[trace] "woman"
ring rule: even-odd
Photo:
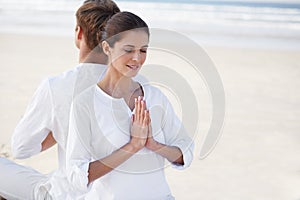
[[[175,114],[170,103],[160,90],[150,85],[139,83],[133,80],[145,62],[149,40],[149,30],[147,24],[137,16],[128,12],[122,12],[113,16],[107,23],[104,33],[105,39],[102,43],[103,52],[108,56],[109,63],[107,70],[98,84],[87,89],[74,100],[71,114],[69,135],[67,150],[67,164],[70,182],[79,190],[86,191],[90,188],[99,188],[100,192],[91,192],[86,196],[92,199],[120,199],[124,200],[143,199],[173,199],[164,174],[164,160],[166,159],[176,168],[184,168],[190,165],[192,158],[193,143],[186,133],[181,123]]]

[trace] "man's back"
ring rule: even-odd
[[[12,145],[13,153],[16,158],[28,158],[40,152],[40,144],[50,130],[62,151],[65,151],[68,130],[69,118],[69,114],[73,97],[91,85],[96,84],[102,73],[105,69],[105,66],[100,64],[82,63],[76,67],[57,76],[49,77],[42,82],[34,95],[23,117],[15,129],[12,139]],[[39,151],[33,151],[32,149],[35,149]],[[38,142],[37,140],[42,140]]]
[[[12,146],[13,154],[18,158],[26,158],[35,155],[57,143],[58,149],[59,169],[49,175],[42,174],[33,169],[15,163],[5,158],[0,159],[0,179],[3,180],[9,179],[8,183],[0,182],[0,195],[9,199],[49,199],[66,199],[67,194],[74,194],[68,184],[65,172],[65,155],[66,145],[69,123],[69,112],[71,107],[73,96],[92,84],[96,83],[101,73],[106,68],[102,65],[98,64],[90,64],[86,63],[106,63],[106,58],[101,49],[99,43],[102,39],[101,32],[109,18],[116,13],[120,11],[117,5],[112,0],[86,0],[82,6],[77,10],[76,15],[75,43],[79,50],[79,61],[86,64],[81,64],[76,68],[57,76],[49,78],[43,81],[37,90],[22,119],[16,127],[12,140]],[[86,78],[84,74],[93,75]],[[85,77],[85,82],[80,80],[84,80],[78,77]]]
[[[39,153],[41,149],[41,145],[40,145],[51,129],[54,138],[57,142],[58,146],[59,169],[52,173],[48,181],[44,182],[46,188],[51,184],[50,195],[62,200],[69,189],[65,187],[67,183],[65,167],[66,160],[65,155],[69,124],[69,116],[72,102],[74,97],[82,91],[93,84],[96,84],[106,67],[100,64],[82,63],[76,67],[57,76],[48,78],[41,83],[26,111],[26,112],[22,119],[17,126],[12,138],[12,148],[14,156],[18,158],[27,158]]]

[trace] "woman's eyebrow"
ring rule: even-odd
[[[126,44],[128,45],[124,45],[124,47],[133,47],[134,48],[136,46],[132,45]],[[140,48],[144,48],[148,47],[148,45],[144,45]]]
[[[136,47],[133,45],[124,45],[124,47]]]

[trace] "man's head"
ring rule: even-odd
[[[79,49],[78,39],[83,39],[88,49],[91,50],[95,49],[96,50],[102,52],[101,46],[100,48],[98,44],[101,44],[102,38],[102,33],[107,22],[112,16],[120,11],[117,5],[111,0],[86,0],[82,6],[77,10],[76,15],[77,24],[76,27],[76,45]]]

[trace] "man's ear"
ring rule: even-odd
[[[76,26],[75,33],[76,35],[75,36],[77,40],[81,40],[83,36],[82,29],[80,26]]]
[[[110,53],[110,47],[107,41],[102,41],[102,48],[104,53],[108,56]]]

